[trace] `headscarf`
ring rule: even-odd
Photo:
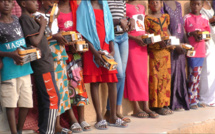
[[[91,4],[91,0],[82,0],[79,6],[77,11],[77,15],[79,15],[77,18],[77,31],[83,35],[94,47],[97,51],[101,49],[100,45],[100,41],[97,32],[96,25],[96,21],[94,12],[93,8]],[[114,29],[112,16],[108,6],[108,4],[106,0],[99,0],[99,3],[102,4],[103,8],[104,16],[105,28],[106,34],[105,41],[108,45],[109,43],[109,41],[113,41],[114,39]]]
[[[77,20],[75,19],[77,19],[76,12],[78,8],[77,1],[78,0],[70,0],[70,4],[73,17],[73,27],[74,31],[77,31],[76,28],[77,25],[76,24]]]

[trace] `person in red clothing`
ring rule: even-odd
[[[77,31],[81,33],[88,42],[89,43],[90,51],[86,52],[83,56],[83,60],[84,82],[86,83],[90,83],[91,93],[92,99],[96,113],[97,117],[97,122],[94,127],[101,130],[107,129],[107,122],[103,119],[100,107],[99,92],[99,83],[107,83],[108,87],[108,91],[110,102],[110,111],[111,115],[108,121],[108,125],[118,127],[127,127],[127,124],[116,116],[116,82],[118,81],[116,75],[117,71],[109,71],[102,66],[101,62],[104,62],[101,57],[103,53],[99,50],[105,50],[109,52],[113,57],[114,53],[114,45],[113,40],[114,42],[113,20],[107,2],[108,1],[93,0],[89,1],[82,1],[78,8],[77,15],[82,14],[77,17]]]
[[[74,133],[78,133],[83,131],[87,131],[91,130],[91,128],[89,124],[85,121],[84,114],[84,106],[89,104],[89,102],[86,90],[83,79],[82,58],[81,54],[76,52],[72,44],[68,46],[65,46],[67,54],[69,59],[67,61],[67,68],[71,70],[69,71],[72,75],[68,74],[69,78],[69,88],[70,102],[72,106],[77,106],[78,116],[78,122],[74,115],[72,109],[69,110],[70,122],[71,126],[70,128]],[[60,31],[76,31],[76,11],[78,6],[76,0],[60,0],[58,4],[59,6],[60,11],[59,15],[57,19],[58,25]],[[56,127],[58,130],[61,126],[59,120],[56,125]]]

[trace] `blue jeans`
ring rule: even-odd
[[[126,33],[122,34],[124,35],[115,36],[114,46],[115,52],[114,58],[115,60],[118,64],[117,69],[118,73],[117,76],[118,80],[117,87],[117,105],[121,105],[122,104],[122,100],[124,91],[125,77],[125,72],[127,64],[128,56],[128,34]],[[109,102],[109,98],[107,101],[107,110],[110,110]]]

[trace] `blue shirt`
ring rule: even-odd
[[[23,33],[17,17],[13,16],[14,21],[11,23],[1,23],[0,21],[0,51],[6,52],[10,52],[14,51],[22,46],[26,47],[26,43],[24,37],[23,38]],[[30,63],[25,64],[21,66],[22,65],[16,65],[13,59],[8,57],[3,57],[2,61],[3,63],[3,67],[1,70],[1,81],[4,81],[20,77],[28,75],[33,73]]]

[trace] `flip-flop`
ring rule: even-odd
[[[82,128],[83,131],[91,131],[91,127],[86,121],[82,121],[80,124]],[[84,129],[87,127],[89,127],[89,129]]]
[[[72,132],[70,129],[64,128],[60,131],[62,132],[58,132],[55,134],[69,134],[67,133],[71,131]]]
[[[17,130],[17,134],[22,134],[22,130],[19,130],[18,132]]]
[[[149,114],[149,118],[158,118],[159,116],[160,115],[155,112],[154,111],[147,113]],[[158,115],[155,115],[156,114]]]
[[[193,105],[189,107],[191,108],[189,109],[197,110],[198,108],[198,106],[197,105]]]
[[[105,127],[107,128],[102,128],[102,126],[107,126],[107,121],[106,120],[102,120],[98,122],[93,126],[97,129],[100,130],[107,130],[109,128]]]
[[[82,131],[82,129],[79,123],[75,123],[71,125],[70,129],[71,129],[73,133],[81,133]],[[76,130],[79,129],[81,130]]]
[[[198,107],[205,108],[206,106],[206,104],[202,103],[198,103],[198,105],[197,103]]]
[[[146,112],[142,111],[135,114],[130,115],[138,118],[148,118],[149,116]],[[145,114],[146,116],[143,115],[142,117],[141,114]]]
[[[122,128],[126,128],[128,126],[127,123],[122,120],[123,119],[118,118],[114,124],[110,123],[108,123],[108,126],[118,127]]]
[[[166,109],[167,109],[167,113],[169,114],[173,114],[173,111],[168,107],[163,108]]]
[[[155,109],[155,112],[159,114],[160,115],[167,115],[168,113],[167,109],[163,108],[157,108],[159,109]]]
[[[129,123],[131,122],[131,119],[127,117],[121,117],[123,118],[119,118],[122,119],[124,122]]]

